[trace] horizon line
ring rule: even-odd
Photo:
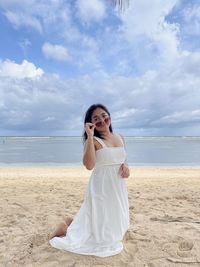
[[[2,137],[82,137],[82,135],[10,135],[6,136],[0,135],[0,139]],[[200,137],[200,135],[192,136],[194,135],[183,135],[177,136],[179,135],[175,136],[171,135],[155,136],[157,135],[153,136],[143,136],[127,135],[122,135],[125,137]]]

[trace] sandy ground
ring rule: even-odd
[[[131,176],[127,181],[130,209],[131,225],[124,238],[124,251],[114,257],[101,258],[90,256],[84,256],[54,249],[48,243],[47,236],[63,218],[76,212],[82,203],[85,190],[91,173],[81,167],[9,167],[0,167],[0,266],[39,266],[54,267],[58,266],[73,267],[99,266],[128,267],[167,267],[200,266],[200,166],[198,167],[141,167],[131,168]]]

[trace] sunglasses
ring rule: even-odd
[[[95,122],[96,127],[101,127],[103,123],[104,123],[108,124],[110,120],[110,117],[106,117],[102,119],[104,120],[102,121],[103,120]]]

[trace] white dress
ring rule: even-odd
[[[75,216],[70,226],[68,227],[66,236],[62,237],[54,237],[48,242],[55,248],[85,255],[93,255],[101,257],[111,256],[120,253],[123,249],[123,245],[122,240],[129,226],[129,210],[128,197],[126,185],[126,181],[119,174],[119,168],[126,158],[126,154],[124,146],[118,147],[108,147],[101,138],[94,137],[102,146],[102,148],[96,151],[96,163],[90,178],[82,205],[78,212]]]

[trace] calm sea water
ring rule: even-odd
[[[76,165],[82,165],[83,146],[81,137],[0,137],[0,165],[17,166],[32,165],[59,165],[63,166]],[[126,144],[127,158],[129,164],[135,166],[200,166],[200,137],[125,137]]]

